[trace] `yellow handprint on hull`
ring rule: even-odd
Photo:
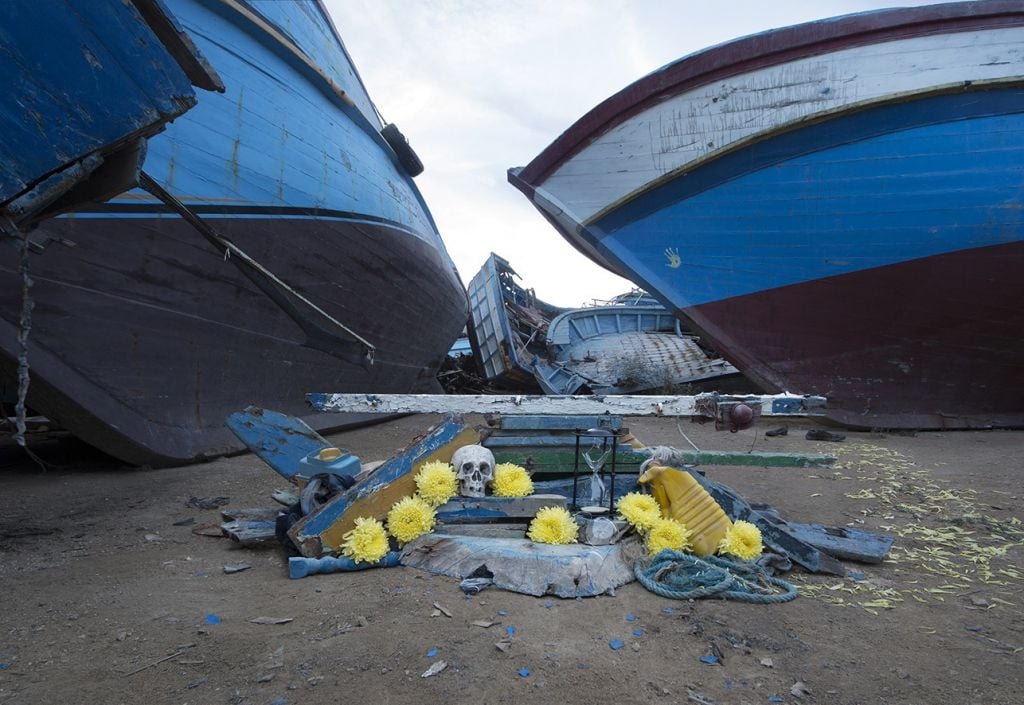
[[[678,252],[678,248],[666,248],[664,253],[668,261],[668,267],[675,269],[681,267],[681,259]]]

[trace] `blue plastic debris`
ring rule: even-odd
[[[670,615],[674,613],[674,608],[670,607],[666,607],[662,609],[662,612],[667,615]]]
[[[636,616],[632,614],[627,614],[626,619],[627,622],[633,622],[637,620]]]
[[[508,625],[506,629],[506,633],[510,636],[511,636],[515,635],[516,631],[516,627],[512,625]]]
[[[221,618],[215,614],[212,613],[205,615],[204,620],[207,624],[216,625],[221,623]]]
[[[768,702],[775,703],[783,703],[785,699],[779,696],[772,696],[768,698],[767,697]]]
[[[965,626],[965,630],[972,632],[980,632],[984,629],[980,626]]]
[[[429,658],[433,658],[438,655],[438,650],[437,648],[433,648],[426,652],[426,657]]]
[[[713,655],[706,655],[699,658],[702,663],[713,665],[714,664],[720,663],[720,659]]]
[[[609,646],[611,649],[616,651],[622,649],[624,645],[623,641],[619,639],[614,639],[609,642]]]
[[[551,600],[547,600],[545,604],[545,606],[547,609],[551,609],[553,605],[553,603]]]
[[[644,633],[643,629],[639,628],[637,628],[633,630],[633,636],[637,637],[641,637]]]
[[[518,675],[523,678],[527,677],[531,674],[530,673],[529,669],[525,668],[521,668],[518,672]]]
[[[506,610],[499,610],[497,614],[500,616],[507,616],[507,614],[508,614]]]
[[[0,662],[0,670],[6,670],[10,668],[11,664],[7,662]]]
[[[851,571],[847,573],[847,577],[848,577],[855,581],[860,581],[865,579],[865,575],[863,572],[855,571]]]

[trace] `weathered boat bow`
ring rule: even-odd
[[[509,170],[509,179],[568,241],[594,261],[659,296],[749,378],[767,389],[827,395],[833,420],[861,427],[946,428],[1024,425],[1024,404],[1016,390],[1024,384],[1024,342],[1013,332],[1023,328],[1024,206],[1019,165],[1024,143],[1024,5],[1002,0],[986,0],[868,12],[772,30],[716,46],[670,63],[605,100],[569,128],[525,167]]]

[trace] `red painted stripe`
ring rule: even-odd
[[[539,185],[561,164],[609,129],[668,97],[729,77],[802,58],[888,41],[932,35],[1024,25],[1024,5],[1018,0],[973,0],[975,1],[888,10],[850,15],[791,26],[749,36],[693,54],[640,79],[596,106],[549,145],[518,174],[516,186],[523,190],[520,184]]]
[[[1024,327],[1024,280],[1019,275],[1024,263],[1024,243],[1018,242],[939,255],[735,297],[680,311],[724,357],[767,390],[826,395],[831,417],[843,423],[867,427],[938,428],[1004,426],[1024,426],[1024,341],[1019,334]]]

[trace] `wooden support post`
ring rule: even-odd
[[[761,405],[761,416],[800,416],[824,414],[825,398],[789,394],[769,395],[721,395],[713,393],[690,396],[665,395],[661,396],[617,395],[600,396],[542,395],[442,395],[307,393],[307,400],[315,410],[327,412],[397,413],[427,413],[537,415],[542,414],[567,415],[678,416],[703,416],[720,403],[739,402]]]

